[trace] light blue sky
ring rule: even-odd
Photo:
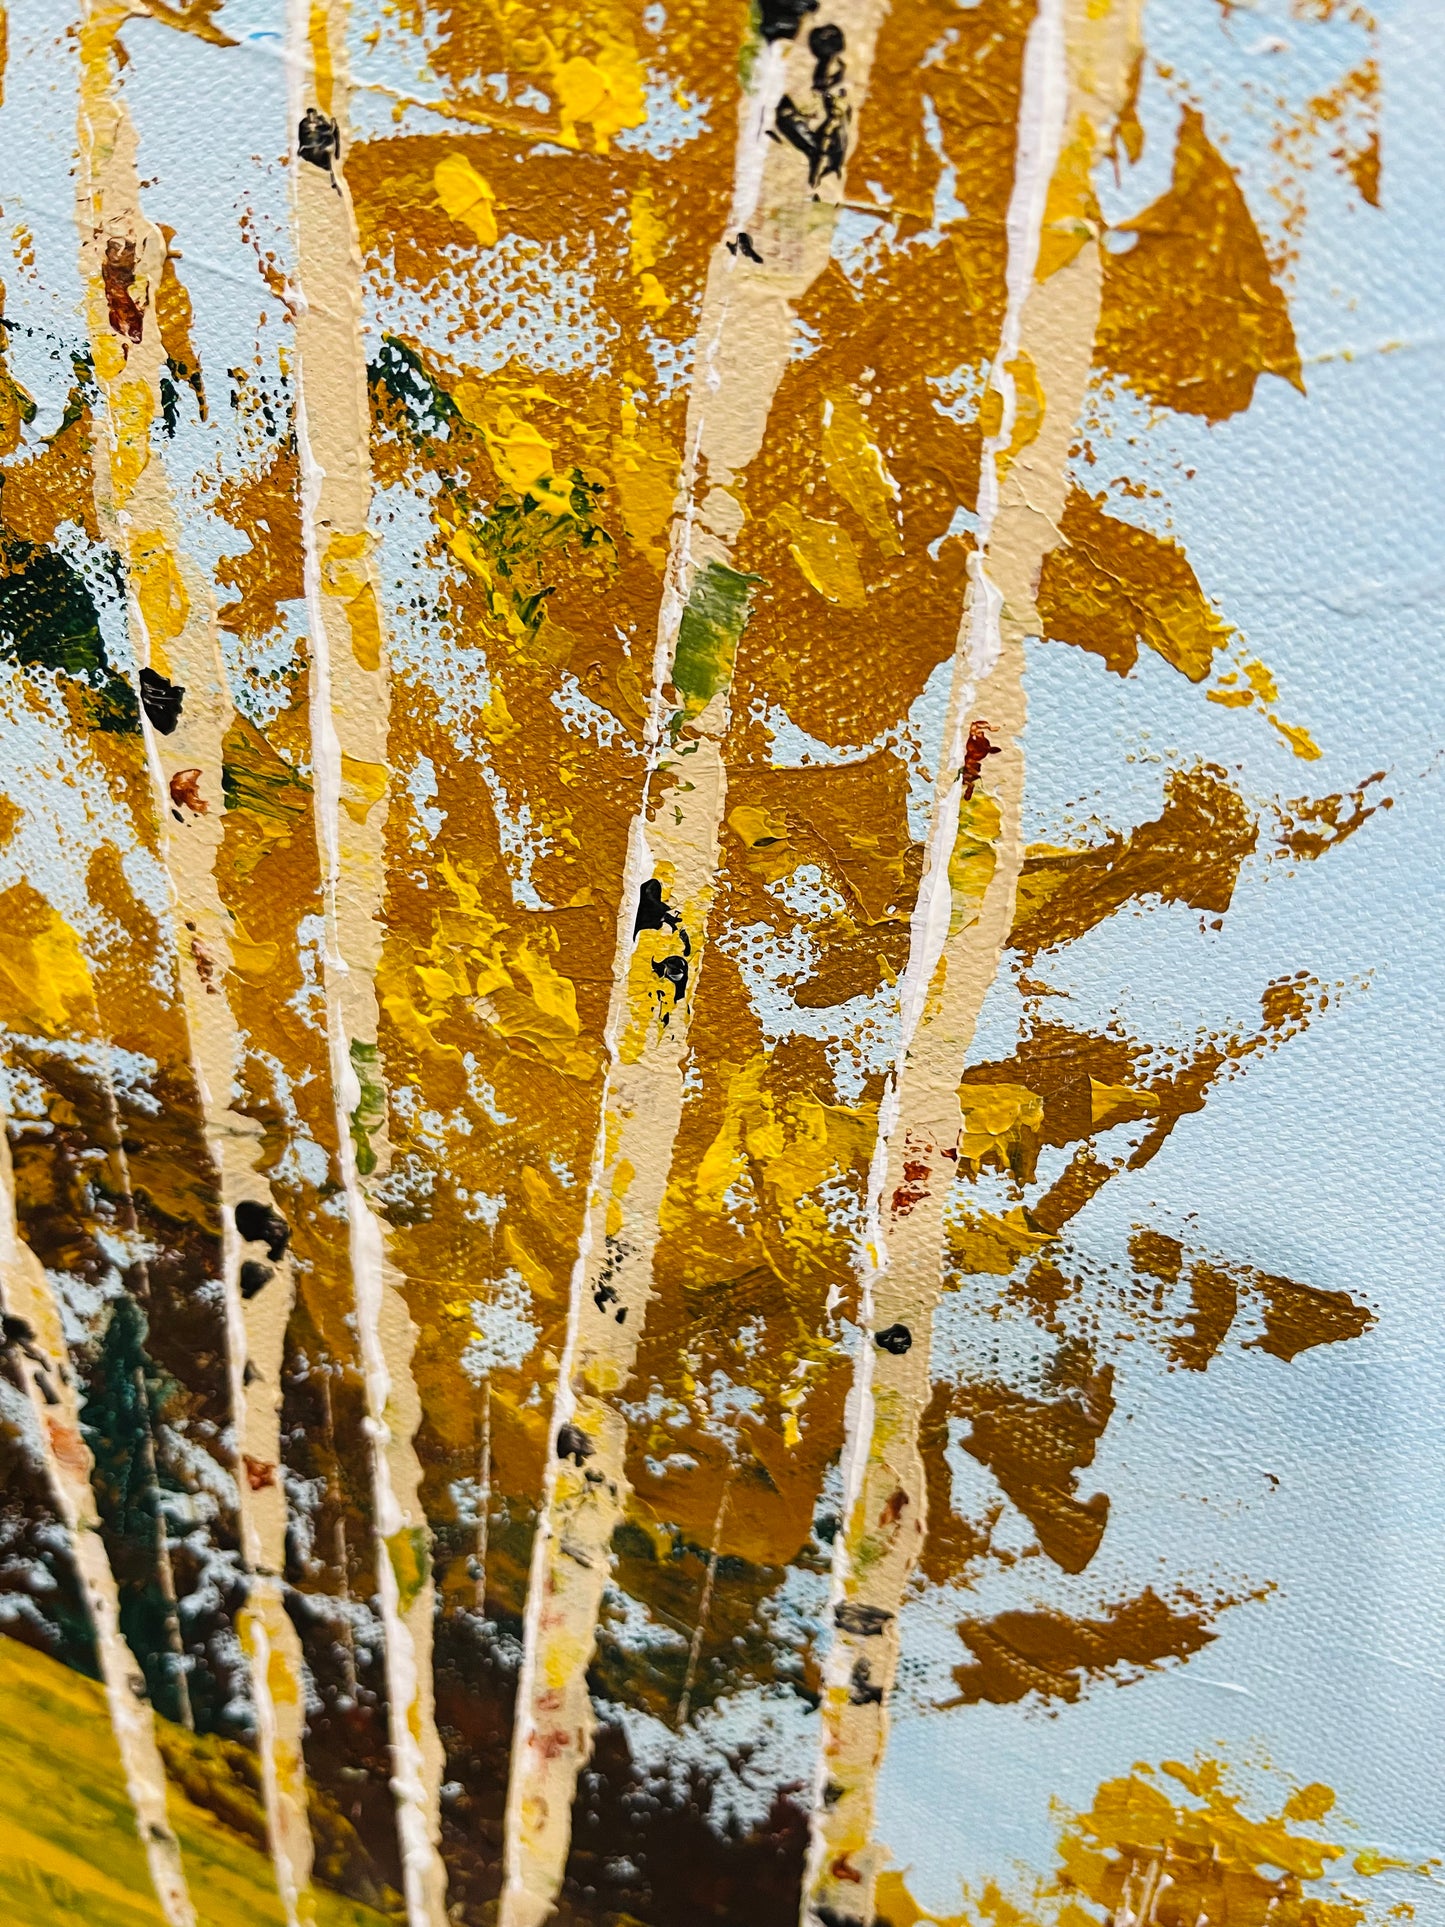
[[[1116,1012],[1133,1033],[1168,1044],[1251,1020],[1268,979],[1301,968],[1348,988],[1308,1031],[1218,1089],[1145,1169],[1110,1184],[1070,1229],[1086,1259],[1117,1265],[1133,1223],[1146,1222],[1231,1258],[1369,1300],[1380,1320],[1366,1339],[1283,1362],[1231,1345],[1206,1375],[1170,1373],[1144,1345],[1112,1347],[1120,1409],[1080,1490],[1111,1492],[1112,1519],[1094,1568],[1075,1583],[1028,1559],[969,1598],[932,1594],[906,1609],[905,1648],[916,1661],[883,1774],[880,1831],[924,1903],[956,1908],[960,1884],[1052,1865],[1055,1798],[1076,1809],[1137,1758],[1224,1756],[1261,1800],[1318,1777],[1337,1789],[1344,1838],[1419,1857],[1445,1850],[1445,1792],[1435,1764],[1445,1723],[1445,1428],[1440,1421],[1445,1325],[1440,1316],[1440,1103],[1445,1057],[1436,1010],[1445,964],[1439,881],[1445,822],[1445,730],[1440,690],[1445,412],[1441,359],[1442,6],[1413,0],[1383,17],[1384,207],[1353,203],[1327,162],[1314,172],[1291,296],[1309,395],[1265,378],[1249,413],[1216,427],[1140,411],[1113,419],[1138,440],[1097,473],[1147,473],[1165,500],[1120,510],[1178,533],[1207,591],[1279,678],[1281,715],[1310,729],[1325,755],[1299,763],[1254,712],[1218,709],[1153,656],[1125,683],[1079,652],[1034,645],[1028,662],[1027,835],[1057,841],[1091,817],[1122,828],[1156,813],[1166,770],[1203,755],[1226,766],[1255,802],[1347,788],[1382,767],[1394,807],[1316,865],[1251,858],[1221,933],[1183,907],[1126,910],[1035,972],[1068,994],[1049,1013],[1085,1029]],[[1270,1598],[1223,1615],[1215,1642],[1191,1662],[1123,1689],[1105,1685],[1052,1718],[1036,1706],[923,1711],[967,1654],[952,1627],[965,1612],[1115,1598],[1171,1573],[1207,1585],[1274,1580]],[[1155,0],[1145,27],[1151,51],[1204,106],[1268,231],[1276,213],[1259,69],[1292,100],[1320,91],[1349,63],[1349,35],[1264,7],[1223,14],[1202,0]],[[1152,140],[1139,181],[1108,208],[1122,219],[1167,182],[1172,105],[1157,79],[1145,93]],[[962,1362],[1010,1340],[957,1299],[940,1312],[938,1338]],[[1408,1899],[1422,1924],[1445,1920],[1441,1885],[1401,1875],[1368,1883],[1380,1906]],[[1005,979],[984,1014],[975,1059],[1011,1050],[1019,1004]]]

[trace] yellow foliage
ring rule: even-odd
[[[577,1011],[575,986],[553,966],[546,954],[528,937],[514,951],[510,967],[522,980],[522,987],[511,974],[489,989],[480,1006],[486,1021],[507,1040],[528,1044],[542,1059],[566,1075],[586,1079],[593,1075],[597,1067],[594,1050],[579,1042],[580,1022]]]
[[[640,274],[656,266],[666,242],[667,234],[665,223],[656,210],[653,192],[650,188],[640,187],[631,194],[629,206],[630,256],[633,274]]]
[[[638,291],[639,305],[646,311],[660,316],[670,308],[672,301],[652,272],[643,272],[639,278]]]
[[[554,477],[554,447],[534,424],[519,417],[510,406],[504,403],[498,411],[495,428],[482,427],[493,469],[504,486],[521,496],[529,496],[554,516],[570,512],[571,503],[567,488]]]
[[[789,551],[808,583],[829,602],[850,608],[862,607],[867,595],[854,545],[846,530],[835,523],[807,517],[791,504],[784,504],[773,510],[768,522],[789,536]]]
[[[620,501],[625,531],[660,569],[666,563],[665,551],[656,544],[670,522],[676,502],[680,462],[677,452],[655,428],[638,425],[637,409],[629,394],[622,408],[623,431],[612,439],[613,482]]]
[[[562,124],[559,138],[563,146],[580,147],[576,126],[580,123],[590,123],[596,152],[607,153],[611,138],[625,129],[641,125],[647,119],[642,69],[632,48],[615,39],[604,38],[594,59],[578,54],[562,62],[552,71],[552,85]]]
[[[1287,724],[1272,715],[1268,717],[1270,723],[1286,742],[1294,755],[1302,760],[1318,760],[1323,753],[1308,731],[1301,726]]]
[[[273,941],[257,941],[248,935],[239,917],[233,911],[229,945],[232,962],[235,968],[244,975],[253,977],[267,974],[279,961],[280,947]]]
[[[1102,1083],[1090,1076],[1091,1120],[1095,1126],[1120,1119],[1120,1113],[1158,1112],[1161,1101],[1154,1092],[1127,1085]]]
[[[442,207],[453,220],[468,227],[481,245],[491,247],[498,239],[494,191],[486,180],[462,154],[449,154],[437,163],[434,172],[434,186]]]
[[[39,1030],[53,1037],[76,1025],[81,1013],[94,1003],[89,968],[72,927],[26,882],[19,882],[0,895],[0,1017],[8,1028]]]
[[[500,1245],[506,1259],[518,1272],[531,1293],[549,1299],[557,1297],[556,1287],[550,1270],[528,1247],[514,1226],[504,1223],[500,1233]]]
[[[1086,116],[1080,116],[1071,139],[1061,152],[1051,178],[1044,211],[1035,279],[1042,283],[1073,260],[1088,241],[1097,237],[1099,218],[1091,178],[1096,133]]]
[[[1034,1230],[1021,1206],[1001,1216],[981,1211],[971,1211],[960,1221],[949,1225],[947,1235],[949,1259],[958,1271],[972,1275],[1009,1276],[1022,1258],[1034,1255],[1056,1241],[1056,1234]]]
[[[1023,1133],[1040,1129],[1043,1121],[1043,1100],[1024,1085],[967,1083],[959,1088],[964,1120],[959,1142],[959,1153],[976,1167],[993,1155],[1007,1162],[1011,1151],[1017,1152]]]
[[[364,563],[373,542],[368,532],[348,533],[335,532],[328,545],[322,568],[322,581],[325,592],[342,603],[346,612],[354,656],[360,667],[372,674],[379,670],[381,659],[381,628],[375,591]]]
[[[950,936],[977,919],[996,870],[997,858],[996,845],[1001,832],[1002,821],[998,803],[988,795],[978,794],[960,804],[958,829],[948,871],[952,899]]]
[[[820,1185],[867,1158],[871,1145],[871,1113],[823,1103],[808,1092],[777,1099],[765,1088],[769,1056],[761,1052],[730,1074],[722,1122],[688,1185],[671,1187],[663,1221],[680,1224],[688,1190],[695,1209],[714,1216],[727,1212],[729,1189],[745,1178],[765,1191],[783,1241],[802,1257],[820,1261],[831,1250],[835,1237],[825,1208],[815,1195]]]
[[[340,803],[353,821],[359,824],[364,823],[371,809],[385,797],[390,775],[386,765],[355,758],[344,752],[341,758],[342,785]]]
[[[859,517],[866,530],[885,555],[901,555],[902,547],[895,520],[894,506],[898,492],[870,432],[866,416],[854,395],[838,390],[825,397],[822,451],[828,483]]]
[[[775,816],[763,806],[739,805],[729,811],[727,817],[728,825],[750,849],[765,848],[776,842],[786,840],[789,834],[786,819]]]
[[[165,536],[158,531],[137,533],[132,539],[130,549],[132,578],[154,664],[168,674],[168,665],[164,666],[164,645],[181,634],[189,617],[190,604],[177,564]]]

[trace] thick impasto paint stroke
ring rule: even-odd
[[[388,673],[368,523],[371,495],[365,367],[360,342],[358,254],[341,153],[349,144],[344,4],[320,8],[295,0],[288,49],[295,142],[292,171],[299,276],[297,433],[311,649],[311,755],[326,925],[323,977],[339,1155],[347,1208],[353,1289],[365,1371],[392,1750],[409,1927],[439,1927],[445,1918],[445,1875],[436,1847],[442,1759],[432,1708],[430,1559],[413,1438],[420,1412],[410,1371],[411,1330],[388,1258],[385,1228],[365,1181],[387,1167],[386,1094],[379,1074],[375,977],[379,959],[387,787]]]
[[[1285,763],[1333,754],[1306,688],[1269,668],[1172,514],[1187,497],[1158,467],[1168,420],[1192,420],[1225,471],[1235,430],[1316,384],[1293,282],[1316,146],[1363,220],[1382,200],[1377,23],[1326,18],[1308,83],[1256,110],[1274,131],[1270,205],[1220,74],[1149,58],[1132,6],[990,0],[968,12],[579,4],[288,8],[151,4],[90,7],[81,35],[80,237],[88,330],[55,432],[8,371],[0,388],[4,714],[37,763],[0,806],[0,983],[11,1099],[5,1311],[24,1467],[7,1519],[56,1580],[7,1623],[104,1681],[131,1811],[166,1919],[648,1920],[940,1921],[885,1859],[897,1812],[884,1740],[1012,1708],[1079,1721],[1129,1687],[1190,1671],[1278,1598],[1275,1570],[1148,1544],[1119,1440],[1160,1389],[1200,1415],[1239,1371],[1269,1389],[1390,1330],[1384,1298],[1148,1212],[1100,1260],[1099,1210],[1363,984],[1274,963],[1170,1030],[1129,1002],[1126,933],[1229,932],[1407,796],[1383,751],[1304,794],[1236,756],[1235,720]],[[1209,1864],[1281,1918],[1363,1920],[1366,1903],[1303,1890],[1337,1859],[1314,1787],[1265,1823],[1197,1761],[1182,1804],[1137,1767],[1060,1836],[1061,1874],[968,1895],[962,1919],[1058,1921],[1074,1905],[1158,1920],[1167,1877],[1213,1919]],[[1043,685],[1136,702],[1163,677],[1187,704],[1158,774],[1060,815],[1024,790],[1024,654]],[[156,76],[265,74],[280,216],[262,197],[191,210],[166,154]],[[206,327],[251,265],[276,364],[222,370]],[[16,1661],[14,1685],[88,1761],[100,1702]],[[1081,795],[1112,751],[1080,738]],[[15,227],[15,272],[30,295],[34,240]],[[1071,988],[1104,958],[1118,995]]]
[[[626,1420],[611,1402],[628,1382],[645,1316],[670,1144],[680,1123],[691,999],[705,963],[713,875],[726,805],[726,772],[720,747],[728,728],[730,683],[754,583],[736,567],[733,547],[742,519],[728,485],[756,456],[785,359],[797,304],[829,258],[849,132],[843,119],[838,154],[821,167],[767,147],[767,122],[785,85],[802,96],[834,88],[856,114],[863,109],[878,22],[874,10],[840,8],[826,13],[804,42],[795,32],[769,34],[758,54],[753,95],[743,102],[732,220],[714,250],[701,321],[681,483],[653,676],[648,789],[631,833],[607,1037],[610,1061],[551,1427],[546,1511],[535,1542],[509,1799],[509,1864],[501,1917],[513,1927],[534,1927],[552,1909],[565,1869],[576,1780],[589,1750],[593,1718],[586,1677],[614,1538],[625,1506]]]

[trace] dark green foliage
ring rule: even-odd
[[[373,406],[399,413],[412,437],[421,440],[445,436],[449,422],[459,413],[453,401],[430,376],[420,355],[394,336],[384,336],[374,361],[368,363],[368,379]]]
[[[96,727],[128,733],[139,728],[138,706],[130,684],[110,667],[93,597],[82,576],[60,552],[14,537],[0,538],[0,655],[28,668],[58,672],[81,682],[94,693],[90,701]]]
[[[528,637],[535,637],[546,617],[546,601],[555,591],[560,564],[575,566],[580,559],[611,572],[616,563],[616,544],[598,519],[603,488],[573,468],[568,486],[569,513],[558,514],[540,504],[532,495],[504,495],[478,515],[469,516],[466,525],[486,559],[499,590],[504,593]],[[468,505],[459,494],[456,505],[465,512]]]
[[[189,1658],[202,1653],[202,1663],[187,1666],[184,1693],[174,1647],[178,1625],[163,1579],[160,1539],[164,1531],[176,1589],[184,1596],[195,1584],[199,1547],[172,1538],[175,1528],[165,1518],[164,1499],[182,1496],[186,1489],[160,1449],[163,1420],[180,1389],[159,1370],[146,1349],[148,1323],[141,1308],[128,1293],[115,1301],[89,1377],[81,1422],[94,1459],[93,1483],[107,1548],[119,1589],[121,1631],[144,1674],[153,1703],[167,1719],[184,1719],[186,1698],[198,1732],[224,1729],[223,1707],[230,1694],[223,1672],[203,1663],[208,1627],[192,1612],[184,1644]]]

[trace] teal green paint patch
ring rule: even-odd
[[[244,717],[236,716],[222,744],[222,790],[226,810],[244,810],[290,830],[309,813],[311,806],[311,784],[276,753],[264,735]]]
[[[694,719],[731,680],[738,642],[748,617],[751,589],[763,579],[711,560],[697,576],[678,632],[671,681],[684,699],[682,721]]]
[[[362,1177],[370,1176],[376,1169],[377,1159],[372,1137],[384,1122],[386,1101],[377,1046],[353,1039],[349,1048],[350,1060],[360,1087],[360,1098],[350,1114],[350,1131],[355,1151],[357,1170]]]

